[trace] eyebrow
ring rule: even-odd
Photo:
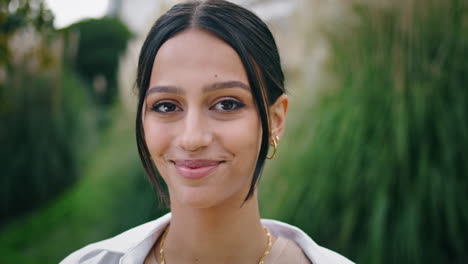
[[[167,93],[180,94],[184,94],[184,91],[178,87],[177,86],[163,85],[159,85],[151,87],[147,90],[146,95],[147,96],[152,93]]]
[[[246,84],[242,82],[238,81],[228,81],[224,82],[217,82],[210,85],[204,87],[203,90],[205,92],[210,92],[215,90],[231,88],[241,88],[246,90],[250,92],[250,87]]]
[[[246,84],[240,81],[228,81],[224,82],[218,82],[208,85],[203,88],[203,92],[210,92],[222,89],[235,88],[241,88],[246,90],[250,92],[250,87]],[[157,85],[152,87],[147,90],[146,95],[147,96],[152,93],[171,93],[181,95],[185,94],[185,91],[179,87],[175,86],[167,85]]]

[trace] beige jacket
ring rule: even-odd
[[[112,238],[88,245],[74,252],[61,261],[60,264],[110,264],[114,263],[123,264],[142,264],[153,245],[162,232],[169,223],[172,215],[169,213],[162,217],[129,230]],[[286,238],[295,242],[302,250],[312,263],[317,264],[349,264],[353,263],[344,257],[330,250],[317,245],[310,237],[301,230],[296,227],[274,220],[262,219],[262,224],[266,226],[273,236]]]

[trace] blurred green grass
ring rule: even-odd
[[[468,91],[466,87],[468,72],[466,61],[468,57],[468,1],[412,0],[392,2],[382,6],[380,2],[353,4],[350,23],[336,27],[329,26],[326,33],[330,49],[330,58],[326,66],[333,79],[314,98],[303,95],[297,101],[305,103],[293,113],[294,118],[279,145],[279,152],[275,160],[270,161],[265,171],[265,181],[260,187],[262,211],[266,217],[279,219],[300,227],[321,245],[339,252],[359,263],[467,263],[468,231],[468,186],[466,152],[468,145]],[[309,88],[310,83],[296,83]]]
[[[67,255],[72,252],[87,244],[111,237],[127,229],[155,218],[167,211],[158,207],[156,196],[148,181],[144,177],[134,142],[132,117],[117,107],[113,114],[115,119],[107,130],[100,138],[99,147],[96,151],[90,155],[84,163],[83,174],[77,184],[51,202],[44,208],[40,208],[19,220],[4,227],[0,234],[0,262],[5,264],[14,263],[57,263]]]

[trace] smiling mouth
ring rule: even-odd
[[[174,165],[179,175],[185,178],[192,179],[199,179],[203,178],[208,175],[214,170],[221,164],[225,161],[205,160],[174,160],[171,161]]]

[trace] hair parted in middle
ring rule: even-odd
[[[140,52],[138,65],[136,85],[138,90],[138,102],[136,118],[136,137],[138,150],[144,169],[150,180],[157,190],[161,199],[167,204],[169,199],[163,190],[161,179],[153,162],[146,143],[142,120],[142,113],[145,99],[149,84],[155,57],[160,47],[169,39],[181,32],[194,28],[206,31],[220,38],[234,49],[239,56],[246,71],[254,100],[256,105],[262,126],[262,135],[260,149],[250,188],[245,201],[252,197],[261,174],[268,150],[270,134],[269,117],[269,106],[275,103],[278,97],[285,93],[284,78],[279,53],[273,36],[265,23],[253,13],[245,8],[230,2],[222,0],[209,0],[205,1],[190,1],[175,5],[158,19],[152,27],[147,36]]]

